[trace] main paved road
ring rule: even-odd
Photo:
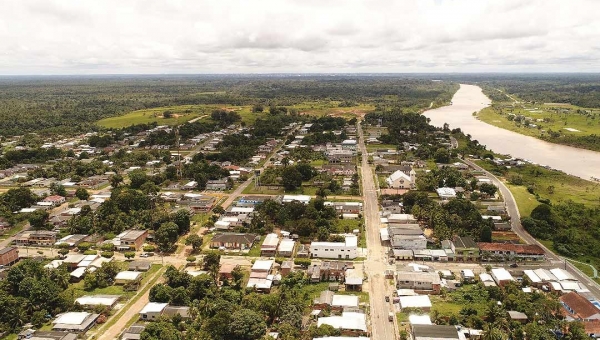
[[[491,178],[493,182],[499,189],[504,198],[505,204],[508,212],[511,217],[511,226],[513,231],[522,239],[529,244],[535,244],[541,247],[545,250],[547,258],[557,267],[566,268],[576,279],[585,284],[590,291],[598,298],[600,298],[600,286],[579,270],[573,265],[554,253],[529,234],[523,227],[520,221],[520,214],[514,197],[506,185],[499,179],[495,176],[479,166],[472,161],[467,159],[462,159],[465,163],[474,168],[487,174],[487,176]]]
[[[367,161],[368,157],[367,150],[364,143],[362,127],[359,123],[358,133],[359,137],[359,146],[362,153],[361,174],[362,172],[362,184],[364,204],[363,204],[366,229],[368,255],[364,265],[365,272],[368,276],[367,286],[370,299],[371,325],[371,338],[378,340],[397,339],[396,323],[388,321],[388,313],[394,310],[391,303],[385,301],[385,295],[391,296],[392,289],[387,284],[384,274],[387,267],[386,262],[386,248],[381,245],[379,233],[380,225],[378,195],[374,180],[373,172]]]

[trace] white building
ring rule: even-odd
[[[168,305],[168,303],[162,303],[150,302],[146,304],[146,305],[139,313],[142,320],[153,320],[157,319],[161,315],[163,311]]]
[[[439,197],[443,200],[448,200],[452,198],[456,198],[456,192],[453,188],[444,187],[436,189],[436,191]]]
[[[337,316],[323,317],[319,318],[317,322],[317,326],[319,327],[324,324],[330,325],[334,328],[342,330],[361,331],[366,332],[367,330],[366,319],[365,314],[361,313],[351,312],[343,312],[341,316]]]
[[[358,246],[357,248],[358,238],[354,235],[345,235],[345,242],[312,242],[310,246],[310,251],[311,257],[316,258],[326,258],[349,259],[355,259],[358,255]]]
[[[291,202],[296,201],[300,202],[304,204],[308,204],[310,201],[311,197],[307,195],[284,195],[282,199],[283,204],[284,203],[288,203]]]
[[[415,183],[416,177],[410,176],[399,170],[398,170],[393,173],[386,179],[386,183],[388,188],[397,189],[415,189]]]
[[[428,311],[432,306],[430,299],[428,295],[418,295],[414,296],[403,296],[399,297],[399,304],[402,309],[407,308],[417,308],[422,309]]]
[[[285,238],[284,237],[279,244],[277,251],[278,256],[282,256],[289,257],[293,255],[294,250],[295,246],[295,242],[293,239]]]
[[[494,280],[498,286],[503,286],[510,282],[515,280],[509,272],[504,268],[493,268],[491,271],[491,275]]]

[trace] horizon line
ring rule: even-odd
[[[229,73],[82,73],[38,74],[0,74],[0,78],[21,77],[68,77],[97,76],[101,77],[112,76],[338,76],[354,75],[369,76],[396,75],[488,75],[492,74],[503,75],[570,75],[574,74],[583,75],[600,75],[600,71],[478,71],[474,72],[466,71],[459,72],[449,71],[440,71],[438,72],[259,72],[255,73],[251,72]]]

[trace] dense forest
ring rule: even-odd
[[[142,109],[174,105],[211,104],[246,105],[278,105],[289,106],[307,101],[324,100],[336,100],[346,104],[360,102],[383,106],[396,105],[403,107],[427,107],[432,101],[436,106],[449,101],[458,85],[444,82],[432,82],[426,78],[406,75],[396,76],[371,76],[351,75],[294,77],[282,75],[278,76],[138,76],[52,77],[48,78],[14,77],[0,79],[0,135],[8,136],[40,131],[64,134],[86,132],[97,128],[93,123],[100,119]]]
[[[529,102],[544,103],[568,103],[587,108],[596,108],[600,107],[600,76],[596,74],[561,74],[553,75],[543,74],[533,75],[516,75],[494,76],[482,81],[481,85],[485,88],[493,87],[491,88],[501,89],[507,93],[518,96],[521,99]],[[504,98],[490,98],[505,101],[508,99]]]

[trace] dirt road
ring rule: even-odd
[[[393,290],[387,283],[384,275],[387,268],[386,255],[386,248],[382,246],[379,235],[380,223],[378,197],[378,192],[375,186],[373,172],[367,161],[368,155],[364,142],[362,127],[359,125],[358,133],[360,138],[359,142],[359,146],[362,153],[362,161],[361,165],[364,207],[364,213],[366,226],[368,253],[367,259],[364,263],[365,272],[368,276],[368,283],[366,287],[370,297],[371,325],[371,339],[396,339],[397,335],[395,317],[393,322],[388,321],[388,313],[394,311],[392,304],[385,301],[385,295],[391,296]]]

